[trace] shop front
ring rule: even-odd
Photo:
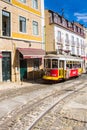
[[[19,60],[20,66],[20,80],[35,80],[41,77],[42,76],[43,64],[43,58],[45,54],[45,51],[41,49],[27,48],[19,48],[17,49],[19,53],[19,58],[20,62]]]

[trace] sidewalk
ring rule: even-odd
[[[34,81],[30,81],[20,82],[13,82],[7,81],[9,82],[1,82],[0,85],[0,90],[4,90],[15,89],[24,87],[29,86],[33,86],[37,84],[38,84],[38,83]]]

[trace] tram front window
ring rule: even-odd
[[[52,68],[58,68],[58,60],[56,59],[52,59]]]
[[[45,68],[51,68],[51,59],[45,59]]]

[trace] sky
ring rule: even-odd
[[[65,18],[70,21],[72,22],[73,21],[77,22],[84,25],[86,28],[87,26],[87,0],[44,0],[45,8],[46,9],[48,9],[58,13],[59,13],[61,16],[63,12],[64,18]]]

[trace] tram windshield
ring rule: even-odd
[[[52,68],[58,68],[58,60],[56,59],[52,59]]]
[[[44,63],[45,61],[45,68],[51,68],[51,59],[45,59]]]
[[[45,59],[45,68],[58,68],[58,60],[56,59]]]

